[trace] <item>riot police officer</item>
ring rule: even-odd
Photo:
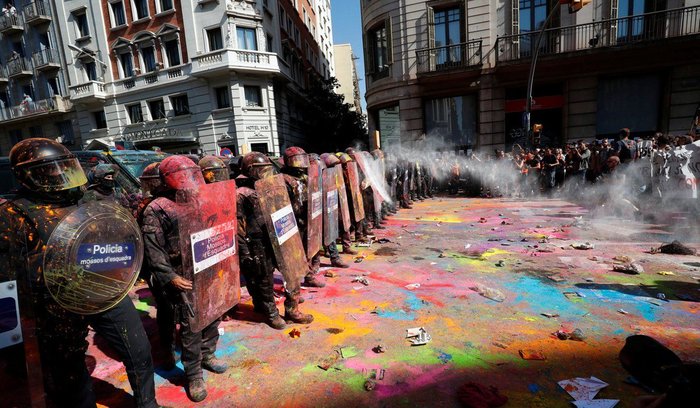
[[[191,307],[183,293],[193,289],[192,282],[183,276],[179,225],[180,219],[176,202],[176,194],[180,191],[186,194],[190,191],[196,191],[199,186],[204,184],[200,169],[191,159],[183,156],[169,156],[160,163],[159,170],[164,189],[159,196],[149,203],[143,213],[143,223],[141,227],[144,236],[146,264],[153,275],[154,282],[163,292],[173,308],[176,320],[180,325],[180,336],[182,344],[182,353],[181,358],[187,378],[187,392],[190,399],[196,403],[206,399],[207,392],[202,373],[203,369],[219,374],[224,373],[228,368],[227,364],[215,357],[216,346],[219,337],[218,328],[221,319],[216,320],[199,332],[193,332],[189,318],[189,311]]]
[[[137,313],[127,294],[136,278],[136,266],[129,271],[133,276],[128,280],[113,280],[109,291],[116,296],[102,304],[97,295],[94,300],[73,297],[75,288],[64,287],[54,275],[70,265],[47,265],[48,255],[71,243],[64,240],[52,241],[55,231],[67,223],[86,221],[88,225],[94,221],[79,210],[78,202],[83,196],[83,188],[87,181],[77,158],[61,144],[49,139],[33,138],[18,142],[10,153],[10,161],[15,177],[22,186],[16,198],[0,206],[0,257],[7,263],[0,273],[4,275],[1,280],[18,280],[23,323],[31,321],[24,333],[25,347],[30,348],[37,342],[49,397],[57,406],[76,407],[95,407],[96,403],[85,361],[87,346],[88,324],[92,324],[96,332],[104,337],[123,358],[133,390],[136,404],[140,407],[156,407],[152,364],[148,342]],[[85,271],[82,289],[90,290],[101,274]],[[125,214],[117,205],[104,204],[105,208]],[[94,260],[88,252],[77,255],[88,262]],[[114,217],[111,222],[121,220],[128,224],[128,219]],[[134,224],[134,239],[141,239]],[[86,313],[88,308],[96,311],[91,314]],[[80,309],[85,309],[85,314],[79,314]],[[72,257],[63,262],[73,262]]]
[[[229,170],[225,163],[219,157],[208,155],[199,160],[198,164],[202,172],[203,178],[207,184],[219,181],[229,180],[230,178]]]
[[[281,319],[275,303],[273,288],[273,273],[277,261],[275,257],[263,213],[259,199],[259,192],[255,190],[255,181],[274,176],[274,168],[269,158],[260,152],[252,152],[245,155],[241,161],[241,174],[236,178],[237,190],[238,236],[240,266],[245,278],[248,290],[253,300],[255,311],[265,315],[268,324],[273,328],[280,330],[285,327],[285,321]],[[287,282],[284,305],[286,321],[305,324],[313,322],[313,316],[299,312],[300,289],[299,282]]]

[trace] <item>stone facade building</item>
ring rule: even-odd
[[[528,142],[523,124],[529,68],[539,29],[557,2],[553,0],[429,0],[361,0],[367,82],[367,98],[370,134],[379,129],[383,147],[393,144],[427,145],[458,151],[501,149]],[[687,133],[700,98],[700,53],[696,50],[700,36],[700,0],[594,0],[577,13],[571,15],[564,5],[554,17],[543,38],[534,82],[532,123],[543,124],[541,144],[560,145],[568,141],[615,136],[619,128],[628,127],[634,136],[646,136],[656,131]]]

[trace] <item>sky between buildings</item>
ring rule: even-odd
[[[366,112],[365,89],[362,35],[362,27],[360,10],[361,6],[361,0],[331,0],[331,13],[333,28],[333,44],[343,44],[350,43],[355,56],[359,58],[356,62],[360,87],[361,101],[363,112]],[[353,103],[350,101],[344,101],[347,103]]]

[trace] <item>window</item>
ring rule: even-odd
[[[256,39],[256,30],[253,28],[237,27],[237,34],[238,48],[246,50],[258,50]]]
[[[141,48],[141,54],[143,61],[143,66],[146,72],[151,72],[155,70],[156,66],[155,51],[153,45],[148,45],[150,46],[145,46]]]
[[[103,129],[107,128],[107,124],[106,117],[104,110],[100,110],[100,111],[93,112],[93,117],[95,124],[95,129]]]
[[[110,7],[112,23],[112,27],[117,27],[121,26],[126,25],[126,16],[123,1],[116,1],[110,3]]]
[[[188,99],[187,95],[180,95],[176,96],[173,96],[170,98],[174,113],[175,116],[179,116],[186,115],[190,114]]]
[[[88,37],[90,35],[88,21],[85,9],[81,9],[73,13],[73,17],[75,24],[77,32],[77,37],[80,38]]]
[[[172,0],[158,0],[156,4],[157,4],[159,8],[158,11],[160,13],[174,9],[173,2]]]
[[[447,145],[461,146],[464,150],[471,149],[476,141],[478,103],[475,95],[466,95],[443,98],[424,100],[425,133],[438,142],[442,142]],[[396,131],[399,130],[397,126]]]
[[[269,52],[273,52],[273,39],[272,35],[268,34],[266,36],[266,51]]]
[[[66,121],[57,122],[56,125],[60,139],[60,143],[67,145],[72,145],[74,142],[74,135],[73,128],[72,124],[70,120],[64,120]]]
[[[269,148],[267,143],[251,143],[251,151],[265,154],[269,154]]]
[[[150,17],[149,16],[148,0],[132,0],[132,4],[133,6],[132,11],[134,20],[138,20]]]
[[[263,107],[261,91],[261,88],[257,86],[244,86],[245,101],[247,107]]]
[[[208,41],[209,51],[213,51],[218,50],[223,48],[223,41],[222,32],[220,27],[210,29],[206,30],[207,36]]]
[[[461,51],[461,47],[457,44],[461,43],[461,8],[451,8],[443,10],[435,10],[433,15],[434,21],[433,27],[434,37],[434,46],[439,48],[436,56],[437,64],[459,63],[462,58]]]
[[[126,48],[125,50],[118,54],[120,65],[122,78],[130,77],[134,75],[133,62],[132,56],[131,52]]]
[[[229,108],[231,106],[230,99],[230,92],[228,87],[219,87],[214,89],[216,97],[216,103],[217,109]]]
[[[59,88],[58,78],[54,76],[54,77],[47,78],[47,89],[49,96],[60,95]]]
[[[165,54],[167,60],[168,66],[175,66],[181,64],[180,53],[179,42],[176,37],[175,39],[172,39],[164,41]]]
[[[127,106],[127,111],[130,121],[130,123],[134,124],[135,123],[139,123],[143,122],[143,118],[142,111],[140,103],[136,104],[130,105]]]
[[[42,126],[31,126],[29,130],[30,130],[30,137],[35,138],[39,138],[43,137],[43,130]]]
[[[368,32],[365,43],[368,44],[365,57],[366,69],[375,79],[388,76],[392,55],[391,54],[391,40],[390,36],[391,28],[390,19],[387,19],[384,24]]]
[[[166,115],[165,114],[165,109],[164,102],[161,98],[156,100],[152,100],[148,102],[151,120],[165,119]]]
[[[96,63],[93,61],[85,63],[84,64],[84,68],[86,77],[88,81],[96,81],[97,79]]]

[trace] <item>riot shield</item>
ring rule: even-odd
[[[99,313],[110,309],[125,297],[137,279],[143,260],[143,242],[138,224],[130,214],[117,203],[109,200],[92,201],[78,207],[58,224],[47,241],[43,262],[43,272],[44,280],[49,292],[59,305],[74,313],[88,315]]]
[[[240,299],[240,288],[239,259],[237,255],[237,222],[235,181],[228,180],[209,184],[200,185],[196,192],[177,195],[176,200],[181,210],[178,214],[178,224],[184,277],[192,281],[193,289],[185,294],[194,314],[190,320],[193,332],[200,331],[209,325],[238,303]]]
[[[350,194],[349,198],[352,208],[353,222],[359,222],[365,218],[362,194],[360,187],[360,177],[357,163],[353,162],[343,164],[343,168],[347,173],[347,187]]]
[[[307,189],[308,193],[307,212],[306,239],[306,255],[309,260],[320,251],[322,242],[323,232],[323,201],[322,176],[320,170],[319,161],[310,157],[308,171],[308,184]]]
[[[350,211],[346,187],[342,169],[340,165],[335,166],[335,184],[338,192],[339,204],[339,218],[341,221],[343,232],[349,232],[351,227],[351,220]]]
[[[379,215],[381,213],[382,203],[385,201],[390,202],[391,200],[385,188],[385,178],[383,174],[380,174],[379,164],[369,152],[363,151],[355,154],[355,158],[362,170],[366,178],[370,183],[372,190],[375,214]]]
[[[258,194],[261,210],[265,215],[266,224],[278,268],[287,282],[299,282],[305,275],[309,269],[297,224],[289,198],[284,180],[282,175],[276,175],[255,182],[255,189]]]
[[[338,189],[336,183],[336,167],[323,169],[323,184],[324,202],[323,225],[323,242],[324,246],[334,244],[339,235],[338,225],[339,211],[339,198]]]
[[[410,200],[409,199],[410,193],[410,189],[409,170],[406,168],[402,168],[402,172],[403,174],[401,176],[403,181],[402,186],[402,198],[406,201]]]

